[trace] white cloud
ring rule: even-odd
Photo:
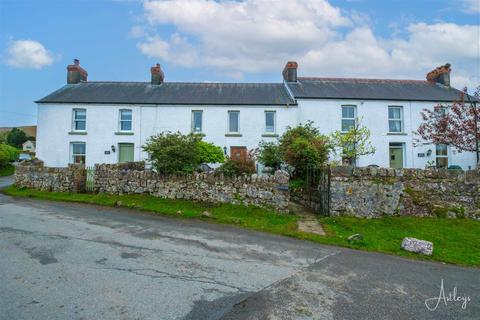
[[[368,17],[358,12],[346,12],[332,5],[326,0],[300,0],[278,1],[250,0],[238,1],[169,0],[165,1],[148,1],[144,3],[146,26],[151,32],[139,39],[138,49],[147,56],[158,58],[168,63],[189,67],[195,66],[212,68],[228,76],[239,78],[245,73],[257,73],[278,72],[279,76],[286,60],[297,60],[300,66],[299,73],[314,76],[361,77],[423,78],[426,72],[443,63],[450,62],[453,66],[453,84],[459,86],[480,82],[478,64],[480,52],[479,26],[448,23],[413,23],[386,39],[376,35],[368,24]],[[175,33],[168,37],[160,36],[154,29],[166,25],[175,28]]]
[[[54,59],[52,54],[39,42],[34,40],[17,40],[10,43],[6,50],[7,55],[6,59],[6,63],[12,67],[29,69],[30,68],[36,69],[40,69],[53,63]]]
[[[471,14],[476,14],[480,13],[480,0],[461,0],[462,8],[464,12]]]

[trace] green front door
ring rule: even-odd
[[[390,168],[403,168],[403,147],[399,146],[390,146]]]
[[[134,144],[132,143],[120,143],[119,146],[119,161],[120,163],[125,162],[130,162],[134,161]]]

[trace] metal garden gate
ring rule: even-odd
[[[309,197],[309,199],[312,208],[314,208],[316,213],[327,216],[330,215],[330,198],[331,200],[330,185],[331,172],[329,164],[324,166],[316,167],[308,167],[307,169],[305,183],[305,188]]]
[[[95,167],[87,167],[85,168],[86,172],[86,179],[85,188],[86,192],[93,192],[94,190],[94,179]]]

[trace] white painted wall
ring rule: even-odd
[[[183,133],[189,133],[191,129],[191,116],[192,110],[203,110],[203,130],[205,141],[212,142],[221,147],[227,147],[227,153],[231,146],[245,146],[249,149],[256,148],[261,140],[275,140],[275,138],[261,137],[265,132],[265,111],[276,110],[276,133],[280,135],[284,132],[287,126],[297,122],[297,107],[263,106],[146,106],[77,105],[39,104],[38,109],[37,157],[45,162],[45,166],[60,167],[67,166],[70,161],[70,142],[86,142],[86,163],[88,167],[98,163],[116,163],[118,159],[118,143],[135,143],[135,161],[147,159],[147,154],[140,148],[152,135],[165,131],[179,131]],[[87,110],[87,116],[86,135],[69,134],[72,130],[72,113],[74,108],[82,108]],[[120,109],[133,109],[133,129],[134,135],[115,135],[118,130]],[[241,137],[227,137],[228,113],[229,109],[240,111],[240,131]],[[116,146],[117,152],[111,152],[111,145]],[[110,155],[105,155],[103,151],[110,151]]]
[[[341,106],[345,104],[353,104],[357,106],[358,117],[363,117],[363,123],[372,131],[372,143],[376,149],[375,155],[360,157],[358,165],[363,166],[374,164],[384,167],[389,167],[389,142],[404,142],[406,147],[404,163],[405,167],[424,168],[428,160],[435,160],[435,146],[413,147],[412,131],[416,130],[421,122],[420,111],[425,108],[431,108],[437,103],[385,101],[330,100],[298,100],[299,105],[295,107],[263,106],[154,106],[75,105],[43,104],[38,105],[37,152],[37,157],[45,162],[45,166],[58,167],[67,166],[70,161],[70,143],[77,141],[86,142],[86,160],[88,167],[98,163],[116,163],[118,160],[118,143],[135,143],[135,160],[143,160],[148,156],[141,149],[149,137],[163,131],[179,131],[187,134],[191,129],[191,110],[203,110],[203,118],[204,140],[226,148],[229,152],[230,146],[245,146],[249,149],[256,148],[261,140],[274,140],[276,139],[261,137],[265,130],[265,110],[276,110],[276,133],[281,135],[289,125],[293,126],[311,119],[323,134],[328,134],[341,128]],[[388,109],[389,105],[403,106],[405,135],[388,135]],[[69,134],[72,130],[72,112],[74,108],[87,108],[86,135]],[[119,124],[119,110],[128,108],[133,110],[133,135],[116,135]],[[475,167],[475,155],[471,153],[459,153],[449,148],[449,164],[457,164],[464,168]],[[241,137],[227,137],[228,110],[240,110],[240,129]],[[432,150],[432,157],[419,158],[417,153],[427,153],[428,149]],[[117,152],[110,152],[113,144]],[[110,150],[109,156],[103,153]]]
[[[313,121],[323,134],[329,134],[333,131],[341,129],[342,105],[356,105],[357,115],[362,120],[362,124],[369,128],[371,132],[371,141],[376,150],[375,154],[361,157],[358,162],[359,167],[374,164],[384,167],[389,167],[389,143],[405,143],[404,166],[412,168],[424,168],[429,160],[435,161],[435,145],[429,145],[413,147],[414,138],[413,131],[416,131],[422,122],[421,111],[426,108],[431,109],[439,103],[433,102],[397,101],[346,100],[309,99],[307,100],[297,100],[299,104],[299,121],[303,123],[309,120]],[[404,130],[403,134],[389,134],[388,117],[388,106],[403,106],[403,120]],[[448,147],[449,165],[459,165],[466,169],[475,167],[476,156],[471,152],[460,153],[453,148]],[[427,150],[432,150],[432,156],[418,157],[419,152],[427,154]]]

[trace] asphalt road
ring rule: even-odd
[[[385,255],[338,248],[198,221],[184,221],[154,216],[130,210],[12,198],[0,194],[0,319],[476,319],[480,319],[480,270],[411,260]],[[446,296],[457,286],[456,297],[469,297],[466,307],[462,309],[462,301],[441,301],[435,311],[428,311],[424,299],[439,297],[442,278]],[[0,186],[9,184],[3,177]]]

